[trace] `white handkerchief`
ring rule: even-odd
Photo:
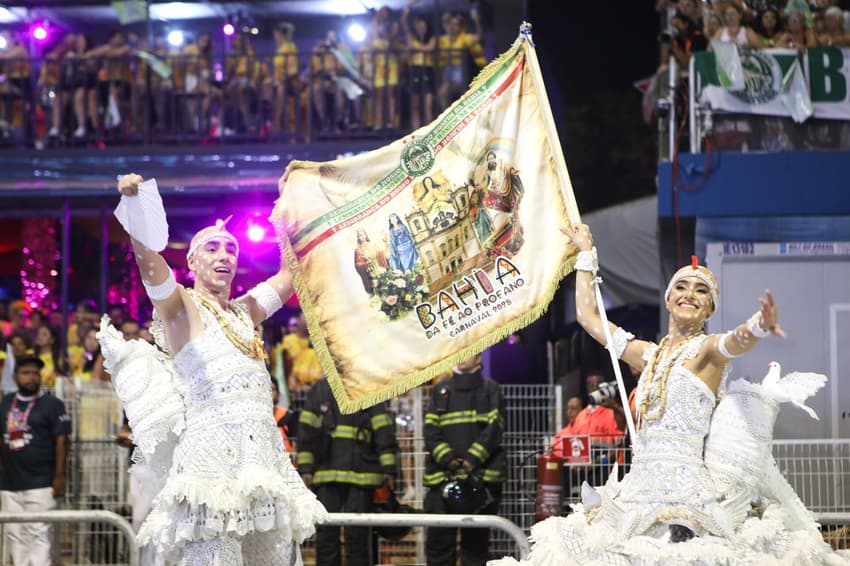
[[[119,205],[115,209],[114,214],[125,230],[134,238],[150,249],[159,252],[165,248],[168,242],[168,226],[165,212],[155,178],[139,184],[137,196],[130,196],[122,195]]]

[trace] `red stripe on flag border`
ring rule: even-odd
[[[375,203],[357,214],[327,229],[295,253],[297,258],[301,259],[315,247],[338,232],[366,218],[387,204],[414,180],[409,174],[404,180],[382,197]],[[494,91],[477,107],[469,113],[439,141],[434,146],[435,155],[439,153],[446,144],[446,140],[451,140],[461,131],[473,121],[469,118],[475,116],[507,89],[510,85],[519,75],[525,64],[524,59],[522,64],[518,65]]]

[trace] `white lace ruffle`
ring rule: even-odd
[[[327,512],[312,492],[307,489],[294,470],[289,474],[276,473],[260,466],[249,466],[242,469],[237,477],[229,481],[183,474],[172,478],[156,498],[154,509],[143,525],[138,535],[139,545],[152,544],[161,552],[169,552],[190,541],[210,540],[226,534],[244,536],[250,533],[275,530],[282,540],[292,540],[299,544],[315,532],[315,524],[325,519]]]
[[[508,558],[492,562],[488,566],[563,566],[584,565],[639,566],[693,565],[706,566],[729,566],[776,565],[789,566],[822,564],[831,565],[847,564],[842,557],[831,551],[818,534],[804,531],[786,531],[782,519],[769,511],[761,518],[749,518],[733,539],[709,536],[698,537],[686,542],[672,543],[662,538],[638,536],[623,540],[618,533],[603,523],[587,524],[583,512],[564,517],[553,517],[531,527],[532,549],[528,561],[518,561]]]
[[[116,394],[123,404],[133,436],[136,458],[148,462],[160,444],[167,442],[173,443],[185,428],[185,408],[177,387],[171,361],[161,352],[144,340],[126,341],[104,314],[97,337],[104,357],[104,368],[110,373]],[[171,455],[164,455],[169,461]]]

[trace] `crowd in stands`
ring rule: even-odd
[[[733,42],[743,48],[794,48],[802,51],[814,47],[850,47],[850,12],[841,7],[841,0],[712,0],[658,0],[655,8],[663,17],[663,30],[659,38],[661,45],[661,72],[665,71],[670,56],[675,57],[680,67],[685,68],[692,53],[711,49],[711,40]]]
[[[23,32],[3,31],[6,47],[0,51],[0,134],[8,138],[16,133],[36,140],[38,148],[59,143],[81,144],[95,140],[128,141],[145,134],[211,137],[232,136],[304,138],[306,133],[336,135],[367,131],[409,130],[427,123],[465,90],[471,78],[486,64],[480,20],[476,10],[466,13],[446,12],[441,15],[415,9],[413,0],[398,14],[386,7],[374,11],[362,43],[348,43],[332,29],[318,43],[297,39],[294,24],[280,21],[273,27],[273,44],[247,27],[218,42],[218,34],[209,31],[186,37],[183,46],[171,46],[164,35],[148,39],[119,28],[111,32],[102,45],[95,45],[88,33],[68,30],[34,58],[28,50]]]

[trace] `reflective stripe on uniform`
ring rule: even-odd
[[[441,461],[444,456],[451,453],[452,449],[450,445],[446,442],[442,442],[437,444],[432,451],[432,455],[437,462]]]
[[[303,465],[314,464],[314,457],[313,453],[309,452],[298,452],[297,454],[296,461],[298,465]]]
[[[299,419],[299,424],[305,424],[313,428],[319,428],[321,424],[321,419],[316,414],[306,410],[302,410]]]
[[[364,472],[357,472],[346,470],[319,470],[314,475],[314,484],[333,483],[345,483],[362,486],[373,487],[381,485],[384,476],[380,473]]]
[[[485,469],[479,471],[482,480],[486,482],[494,483],[506,480],[505,473],[499,470]]]
[[[481,444],[477,442],[473,442],[470,446],[468,450],[469,453],[476,457],[479,461],[483,462],[489,459],[490,455],[489,451]]]
[[[389,414],[383,413],[385,414],[374,415],[370,420],[373,431],[377,431],[379,429],[383,427],[392,425],[392,420]]]
[[[439,415],[434,415],[436,422],[429,422],[428,418],[432,414],[426,415],[426,424],[430,424],[443,427],[451,425],[474,423],[484,423],[491,424],[496,422],[503,426],[503,419],[497,408],[485,413],[478,413],[474,410],[469,410],[450,412]]]
[[[357,429],[355,427],[347,425],[337,425],[330,433],[331,438],[354,439],[356,434]]]
[[[438,471],[430,474],[425,474],[423,477],[423,485],[427,486],[431,486],[438,485],[446,481],[447,477],[446,473],[442,471]]]

